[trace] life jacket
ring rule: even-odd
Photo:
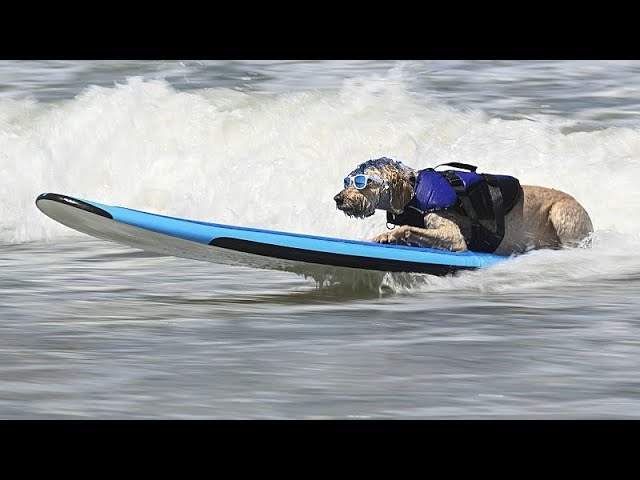
[[[427,213],[448,210],[453,210],[468,217],[471,221],[472,235],[467,247],[472,251],[492,253],[496,250],[504,237],[505,229],[505,215],[512,210],[520,198],[522,191],[519,180],[514,177],[505,175],[481,174],[476,173],[476,166],[454,162],[435,166],[449,166],[469,170],[468,172],[454,170],[436,171],[433,167],[419,171],[414,186],[414,196],[403,212],[397,215],[387,211],[387,222],[394,225],[408,225],[425,228],[424,217]]]

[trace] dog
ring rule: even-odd
[[[476,167],[459,163],[448,163],[457,170],[437,171],[439,166],[418,171],[398,161],[383,157],[359,164],[345,179],[344,189],[334,196],[336,207],[349,217],[364,218],[373,215],[376,210],[387,211],[387,221],[398,227],[376,236],[371,241],[381,243],[434,248],[453,252],[476,251],[508,256],[536,249],[555,249],[580,246],[593,232],[592,222],[584,207],[568,193],[551,188],[533,185],[521,185],[515,177],[475,173]]]

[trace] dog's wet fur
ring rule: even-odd
[[[593,231],[592,221],[586,211],[575,198],[565,192],[542,186],[522,185],[522,194],[513,208],[505,217],[505,236],[494,253],[500,255],[511,255],[525,252],[533,249],[575,247],[584,242]],[[359,190],[352,185],[339,192],[334,198],[337,208],[349,216],[359,218],[369,217],[379,210],[400,214],[414,196],[414,187],[417,171],[399,162],[384,157],[362,163],[348,175],[354,175],[362,173],[379,177],[387,181],[387,185],[371,182],[366,188]],[[380,243],[399,244],[435,248],[450,251],[467,251],[467,244],[471,238],[471,224],[468,217],[451,210],[426,213],[425,218],[425,228],[404,225],[376,236],[371,240]]]

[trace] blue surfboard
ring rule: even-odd
[[[284,232],[212,223],[161,215],[123,207],[107,205],[97,202],[54,193],[43,193],[36,198],[36,205],[45,215],[70,228],[97,238],[156,253],[217,263],[304,273],[312,267],[358,269],[388,272],[404,272],[423,273],[441,276],[459,271],[485,267],[505,260],[510,257],[476,252],[450,252],[428,248],[394,245]]]

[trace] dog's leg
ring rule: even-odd
[[[429,228],[422,228],[405,225],[388,232],[376,236],[372,241],[379,243],[399,244],[433,248],[450,251],[467,251],[467,245],[458,225],[452,221],[434,214],[428,214],[425,218],[425,223]]]
[[[562,246],[578,246],[593,230],[592,222],[587,212],[573,197],[560,200],[554,203],[549,212],[549,219],[554,228]]]

